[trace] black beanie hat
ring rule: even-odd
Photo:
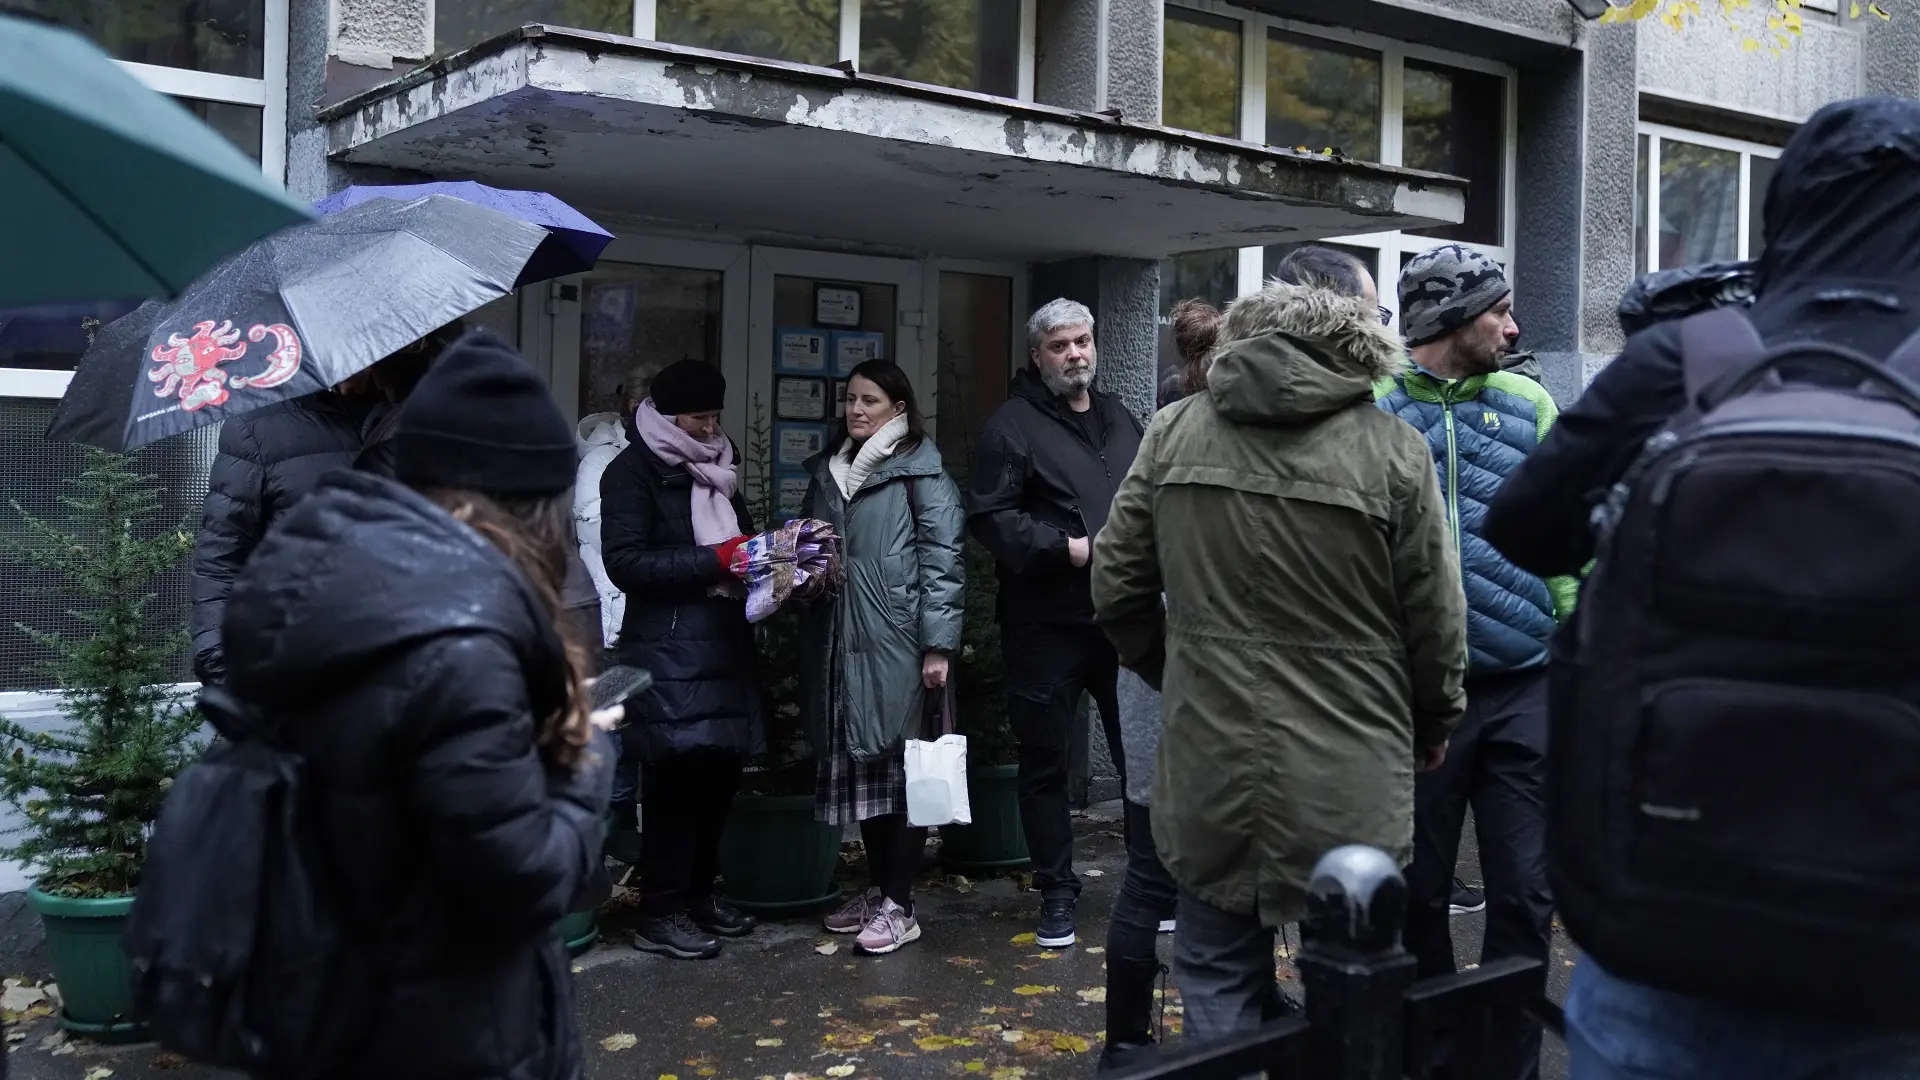
[[[650,396],[661,415],[674,416],[721,411],[725,406],[726,380],[715,366],[699,360],[685,359],[667,367],[656,375],[650,389]]]
[[[460,488],[505,495],[557,494],[573,487],[578,461],[574,432],[539,374],[507,344],[484,328],[461,337],[441,354],[400,408],[393,435],[395,476],[409,485]]]

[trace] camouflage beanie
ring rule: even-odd
[[[1512,291],[1502,268],[1489,257],[1456,243],[1434,248],[1411,259],[1403,269],[1399,283],[1401,331],[1409,347],[1430,343],[1475,320]]]

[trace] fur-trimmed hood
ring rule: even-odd
[[[1259,292],[1240,298],[1228,308],[1221,334],[1225,342],[1217,351],[1208,373],[1208,390],[1221,416],[1243,423],[1296,424],[1310,421],[1359,403],[1371,403],[1373,382],[1401,370],[1406,364],[1404,347],[1395,333],[1379,321],[1376,305],[1327,290],[1295,286],[1275,280]]]

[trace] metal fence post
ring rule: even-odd
[[[1311,878],[1307,920],[1303,925],[1303,946],[1297,963],[1305,990],[1311,1075],[1318,1080],[1398,1080],[1402,1076],[1404,1008],[1402,996],[1415,979],[1417,962],[1401,945],[1400,935],[1408,900],[1406,883],[1392,859],[1376,848],[1349,844],[1322,856]]]

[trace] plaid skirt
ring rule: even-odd
[[[817,761],[816,786],[816,820],[829,824],[843,825],[886,815],[906,812],[904,747],[869,762],[857,762],[850,756],[843,702],[836,669],[831,694],[834,706],[829,728],[829,742],[826,754]]]

